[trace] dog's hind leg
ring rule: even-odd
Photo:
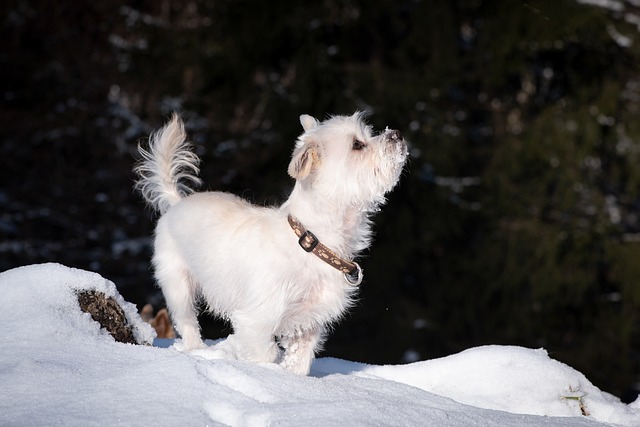
[[[291,372],[300,375],[308,375],[317,349],[322,346],[323,338],[323,332],[317,328],[312,330],[307,330],[299,331],[291,335],[284,335],[279,337],[279,341],[281,345],[285,350],[281,365]]]
[[[175,327],[182,339],[185,350],[190,350],[205,347],[201,337],[199,324],[197,319],[196,296],[196,291],[195,286],[187,271],[183,270],[180,276],[173,276],[172,283],[167,286],[163,286],[163,292]],[[158,279],[161,284],[162,279]]]
[[[197,312],[196,301],[198,292],[197,285],[191,276],[187,267],[178,254],[170,248],[171,242],[164,238],[163,233],[158,233],[156,240],[156,251],[154,256],[155,274],[157,281],[163,292],[171,318],[175,328],[182,339],[185,351],[204,347],[197,318]]]

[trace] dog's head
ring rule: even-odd
[[[288,173],[307,189],[321,194],[329,198],[347,203],[362,204],[367,206],[376,205],[384,201],[384,195],[394,187],[398,180],[407,158],[408,148],[399,131],[387,129],[380,134],[374,135],[371,127],[365,123],[363,113],[357,112],[351,116],[336,116],[321,122],[308,115],[301,115],[300,120],[305,132],[298,138],[288,170]]]

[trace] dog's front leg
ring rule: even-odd
[[[291,372],[300,375],[306,375],[308,374],[315,355],[316,350],[320,347],[324,335],[322,329],[312,329],[308,330],[297,331],[289,335],[283,335],[279,337],[280,344],[284,350],[284,354],[281,365]]]
[[[239,359],[262,363],[272,363],[278,358],[279,350],[273,336],[273,323],[267,320],[268,317],[266,313],[252,312],[248,315],[245,313],[234,313],[231,317],[234,333],[227,338],[227,345],[236,355]]]

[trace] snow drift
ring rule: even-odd
[[[154,331],[140,319],[134,306],[124,301],[112,283],[96,274],[53,264],[17,268],[0,275],[0,426],[40,425],[234,425],[335,425],[542,426],[583,426],[606,425],[640,426],[640,398],[628,406],[595,387],[579,372],[549,357],[545,351],[514,347],[492,346],[474,348],[445,358],[396,366],[375,366],[329,358],[316,359],[309,377],[297,377],[272,364],[262,365],[223,359],[214,347],[192,353],[178,352],[179,344],[166,348],[118,343],[78,306],[76,294],[79,290],[96,290],[114,298],[122,306],[138,342],[152,342]]]

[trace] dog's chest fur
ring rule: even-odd
[[[286,334],[296,330],[317,328],[339,319],[353,303],[353,295],[356,288],[347,284],[342,278],[336,279],[334,275],[330,281],[318,278],[305,280],[305,292],[291,301],[283,314],[278,334]]]

